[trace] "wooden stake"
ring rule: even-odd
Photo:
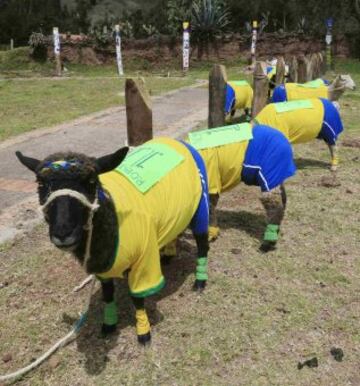
[[[299,82],[298,81],[298,65],[297,60],[295,56],[293,56],[289,65],[289,81],[295,83]]]
[[[283,57],[282,56],[277,59],[276,70],[276,85],[279,85],[284,83],[285,81],[285,62]]]
[[[215,64],[210,72],[209,77],[209,102],[208,125],[209,128],[220,127],[225,125],[225,96],[227,80],[226,70],[225,66],[221,65]]]
[[[258,113],[266,106],[268,99],[268,94],[269,82],[267,77],[266,68],[267,66],[265,62],[256,62],[253,77],[254,77],[253,84],[254,95],[253,99],[252,110],[252,118],[255,118]]]
[[[303,54],[299,56],[298,55],[297,62],[298,66],[298,70],[297,72],[298,76],[297,83],[303,83],[307,82],[307,58]]]
[[[127,124],[128,146],[137,146],[153,138],[152,119],[152,104],[150,96],[145,86],[145,81],[141,78],[134,79],[127,77],[125,87],[126,112],[127,118]]]

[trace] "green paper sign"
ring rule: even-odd
[[[140,146],[131,151],[124,160],[115,170],[125,176],[140,192],[145,193],[154,185],[159,181],[167,174],[184,160],[184,156],[183,156],[169,146],[164,144],[156,143],[148,143]]]
[[[278,113],[282,113],[287,112],[304,109],[312,109],[313,105],[311,101],[309,100],[295,100],[297,101],[283,102],[279,103],[275,103],[275,108]]]
[[[245,80],[240,80],[238,81],[232,81],[228,82],[232,85],[237,86],[245,86],[250,84]]]
[[[215,147],[220,146],[227,144],[240,142],[247,141],[253,138],[252,133],[252,128],[251,124],[247,123],[238,124],[215,128],[189,133],[189,138],[191,145],[198,149],[203,149]]]
[[[325,85],[322,79],[315,79],[317,80],[310,81],[303,84],[298,84],[298,87],[309,88],[318,88]]]

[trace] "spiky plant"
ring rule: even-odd
[[[193,2],[191,15],[192,41],[198,46],[198,58],[201,59],[204,51],[204,48],[208,56],[209,50],[209,46],[212,45],[217,50],[216,40],[225,30],[230,21],[229,19],[230,15],[223,2],[218,0],[197,0]]]

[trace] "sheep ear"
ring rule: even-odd
[[[20,162],[29,169],[34,172],[36,172],[37,167],[38,167],[41,162],[41,161],[36,159],[25,156],[19,151],[16,151],[15,153]]]
[[[95,161],[98,174],[100,174],[108,172],[116,168],[124,159],[129,149],[128,147],[123,147],[114,153],[99,158]]]

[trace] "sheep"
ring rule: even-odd
[[[305,100],[277,103],[271,103],[264,107],[254,120],[254,124],[262,124],[271,126],[282,132],[289,140],[291,144],[305,143],[311,141],[316,138],[325,140],[329,148],[331,159],[331,170],[336,171],[338,164],[338,152],[336,142],[339,135],[343,130],[343,126],[339,112],[337,102],[332,102],[323,98],[314,98]]]
[[[267,252],[275,249],[279,236],[281,223],[285,213],[286,203],[286,193],[284,181],[295,174],[296,170],[293,160],[292,148],[289,142],[283,134],[273,128],[263,125],[257,125],[253,126],[249,123],[244,123],[190,133],[188,140],[200,153],[205,163],[209,182],[210,212],[209,241],[214,241],[218,236],[220,231],[217,223],[216,208],[220,195],[224,192],[232,189],[242,182],[248,185],[255,185],[261,188],[261,200],[267,216],[267,224],[260,248],[261,252]],[[172,243],[166,247],[164,253],[168,257],[176,254],[176,249]],[[201,139],[211,136],[217,136],[217,138],[207,143]],[[234,133],[236,137],[231,137]]]
[[[70,152],[53,154],[41,160],[28,157],[19,152],[15,153],[21,163],[36,174],[39,200],[49,227],[50,240],[55,246],[73,254],[88,274],[94,274],[100,280],[105,304],[102,332],[108,334],[115,331],[118,320],[116,304],[114,300],[114,278],[127,276],[130,292],[136,311],[136,329],[139,343],[146,344],[151,340],[150,325],[144,305],[145,298],[161,290],[165,283],[161,270],[159,249],[174,239],[190,224],[196,241],[198,254],[194,290],[203,291],[207,281],[208,231],[209,211],[207,179],[205,167],[199,153],[191,146],[169,138],[158,138],[147,142],[127,154],[128,148],[124,147],[112,154],[95,159],[79,153]],[[156,177],[148,179],[149,174]]]
[[[248,119],[250,119],[250,111],[252,106],[253,94],[253,89],[247,81],[243,80],[239,80],[237,81],[231,81],[227,82],[226,88],[225,101],[225,115],[227,116],[227,120],[229,120],[229,114],[232,118],[234,116],[237,109],[244,109],[245,114]]]
[[[320,78],[303,84],[293,83],[287,83],[275,87],[272,97],[272,103],[280,102],[319,97],[328,99],[332,101],[337,101],[345,91],[346,89],[355,90],[356,86],[350,75],[338,75],[331,84],[327,81]]]

